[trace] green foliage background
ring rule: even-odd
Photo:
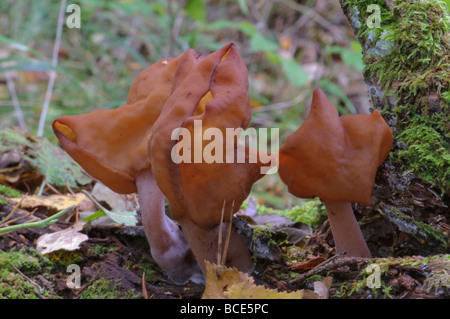
[[[326,1],[300,0],[258,0],[254,1],[208,0],[160,1],[126,0],[115,1],[99,0],[81,0],[76,2],[81,8],[81,29],[71,29],[64,24],[58,58],[57,76],[51,99],[44,136],[56,144],[50,125],[53,119],[62,115],[86,113],[98,108],[114,108],[124,103],[131,85],[137,74],[154,62],[168,56],[177,56],[191,47],[201,54],[207,54],[232,41],[237,45],[248,68],[253,112],[251,125],[257,127],[276,127],[280,129],[281,141],[299,127],[306,116],[313,88],[321,87],[341,113],[354,113],[369,106],[362,74],[364,67],[360,45],[356,40],[337,0]],[[28,131],[32,135],[36,133],[48,82],[48,73],[53,70],[51,60],[60,5],[59,1],[2,0],[0,4],[0,129],[16,128],[18,124],[12,101],[13,95],[5,80],[6,71],[12,76],[20,105]],[[255,184],[254,189],[262,202],[281,209],[298,204],[296,198],[281,196],[286,190],[276,177],[272,175]]]
[[[291,99],[302,91],[309,91],[319,85],[330,91],[342,112],[355,112],[352,101],[346,98],[345,87],[337,85],[332,79],[335,73],[342,69],[343,64],[360,71],[362,67],[360,47],[349,37],[321,40],[319,34],[313,39],[315,33],[331,33],[314,20],[323,13],[314,13],[314,1],[300,1],[301,5],[292,1],[213,1],[208,0],[162,1],[129,0],[115,1],[97,0],[75,2],[81,7],[81,29],[71,29],[64,25],[57,70],[58,74],[52,98],[47,122],[60,115],[88,112],[98,108],[114,108],[125,102],[130,86],[137,74],[152,63],[164,57],[175,56],[192,47],[201,54],[207,54],[229,42],[236,42],[249,68],[252,98],[260,106]],[[52,70],[51,57],[60,3],[55,1],[4,0],[0,4],[0,72],[13,71],[17,93],[30,133],[34,131],[40,114],[47,81],[47,72]],[[325,48],[319,57],[327,68],[321,80],[314,79],[305,69],[302,60],[308,45],[314,45],[314,41]],[[307,12],[313,18],[305,20],[307,25],[312,25],[311,34],[302,35],[304,45],[291,46],[294,50],[288,54],[279,45],[283,37],[296,41],[296,30],[289,31],[297,19]],[[265,124],[294,122],[290,129],[297,127],[308,93],[305,98],[285,113],[260,115]],[[4,103],[0,109],[0,124],[3,129],[17,124],[12,111],[8,89],[1,85],[0,98]],[[340,14],[339,20],[344,21],[337,2],[330,6],[333,15]],[[279,27],[275,25],[290,13],[292,22]],[[47,127],[46,136],[52,138],[52,133]]]

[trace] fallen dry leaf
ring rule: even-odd
[[[21,208],[29,210],[32,210],[38,207],[46,207],[52,211],[60,211],[69,207],[73,205],[78,205],[87,198],[84,194],[80,193],[76,193],[75,195],[70,194],[64,195],[55,195],[43,196],[29,195],[25,196],[22,201],[20,207]],[[22,199],[19,198],[11,198],[10,200],[16,204]]]
[[[262,286],[255,285],[252,277],[245,273],[240,272],[235,268],[231,268],[221,265],[213,264],[206,262],[206,287],[202,298],[205,299],[316,299],[318,298],[317,294],[309,290],[300,290],[293,292],[282,292],[272,289],[268,289]]]
[[[61,249],[71,251],[78,249],[81,243],[89,239],[88,236],[79,232],[82,230],[85,223],[80,222],[66,229],[52,233],[43,235],[37,239],[37,243],[36,250],[42,254],[47,254],[51,252],[56,251]]]
[[[312,292],[304,290],[300,290],[293,292],[279,292],[273,289],[268,289],[262,286],[258,286],[247,282],[243,282],[232,286],[223,294],[229,299],[317,299]]]
[[[320,299],[327,299],[329,295],[329,290],[331,286],[333,278],[329,276],[327,277],[326,277],[321,281],[315,281],[313,284],[314,288],[314,292],[317,294]]]

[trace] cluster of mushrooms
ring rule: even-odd
[[[225,132],[226,128],[246,128],[250,122],[251,112],[248,88],[248,72],[235,45],[230,44],[205,57],[189,50],[177,57],[160,60],[141,72],[132,85],[126,104],[111,110],[98,109],[88,114],[58,117],[53,123],[53,130],[65,150],[90,175],[119,194],[138,193],[141,218],[154,260],[173,281],[181,284],[189,281],[200,282],[204,280],[205,261],[214,262],[217,257],[219,232],[230,229],[229,246],[224,264],[249,273],[254,269],[249,249],[234,227],[228,227],[233,213],[237,212],[248,195],[253,184],[263,176],[260,162],[230,163],[226,161],[209,163],[175,163],[170,156],[177,139],[172,139],[172,133],[178,128],[185,128],[192,132],[194,120],[202,120],[202,129],[217,128]],[[351,202],[371,205],[371,194],[376,172],[392,147],[392,131],[376,109],[372,114],[339,116],[338,112],[320,89],[315,89],[310,114],[296,132],[289,136],[278,152],[278,173],[292,195],[303,198],[319,197],[325,203],[337,253],[345,252],[350,256],[370,257],[370,253],[352,210]],[[169,213],[165,212],[165,198],[169,204]],[[224,141],[224,157],[231,154],[226,154]]]

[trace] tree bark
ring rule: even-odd
[[[374,256],[405,255],[419,254],[424,255],[449,252],[448,238],[450,219],[450,123],[450,19],[445,2],[437,0],[411,0],[407,1],[389,0],[382,1],[340,0],[341,6],[355,35],[363,47],[364,77],[372,107],[379,109],[394,133],[394,146],[389,157],[379,169],[373,194],[373,206],[369,208],[356,207],[364,216],[360,224],[369,246]]]

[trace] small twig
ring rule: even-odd
[[[148,295],[145,282],[145,272],[143,272],[142,279],[142,290],[144,298],[144,299],[148,299]]]
[[[133,199],[134,202],[136,207],[139,207],[139,203],[138,199],[136,195],[136,193],[135,193],[132,195]]]
[[[37,191],[36,194],[38,196],[42,196],[42,194],[43,194],[46,182],[46,178],[45,175],[40,185],[36,191]]]
[[[228,250],[230,241],[232,224],[232,219],[234,207],[235,201],[233,200],[232,206],[230,214],[230,219],[228,225],[228,229],[223,252],[222,259],[223,263],[225,263]]]
[[[0,228],[0,235],[3,235],[9,232],[23,229],[34,228],[44,228],[49,226],[57,222],[57,219],[61,216],[72,210],[75,206],[76,205],[73,205],[43,220],[37,222],[33,222],[15,225]]]
[[[27,196],[25,194],[19,201],[13,209],[4,219],[0,221],[0,225],[2,225],[6,223],[14,214],[17,211],[25,197]]]
[[[27,189],[27,194],[31,194],[32,192],[31,193],[31,188],[30,187],[26,181],[23,181],[23,183]]]
[[[54,292],[53,285],[52,283],[43,276],[42,275],[38,275],[36,278],[38,279],[43,286],[43,289],[47,289],[49,291]]]
[[[45,124],[46,119],[52,94],[53,88],[57,74],[56,70],[51,70],[49,76],[49,80],[46,94],[41,114],[37,136],[42,137],[43,135]],[[58,19],[56,35],[54,44],[53,49],[52,62],[52,66],[56,69],[58,62],[58,56],[61,40],[64,19],[66,4],[67,0],[62,0],[61,3]]]
[[[75,195],[74,191],[72,190],[68,183],[67,177],[65,180],[65,185],[69,192],[73,195]]]
[[[49,184],[47,180],[45,178],[45,183],[47,187],[51,189],[52,191],[59,195],[64,195],[60,192],[50,184]]]
[[[389,7],[390,11],[393,11],[394,5],[395,5],[393,0],[384,0],[385,4]]]
[[[302,285],[305,280],[310,277],[322,273],[327,272],[334,269],[339,268],[346,265],[350,265],[362,263],[367,263],[371,258],[355,257],[344,257],[345,253],[342,253],[329,258],[311,270],[306,273],[299,276],[291,281],[290,280],[290,284],[299,286]]]
[[[27,280],[32,284],[39,289],[39,292],[37,292],[38,296],[43,299],[47,299],[46,297],[42,295],[42,293],[44,290],[41,286],[24,274],[16,267],[11,263],[9,263],[19,274],[20,275]]]
[[[0,169],[0,173],[2,174],[12,172],[21,168],[22,166],[23,165],[19,164],[18,165],[5,168]]]
[[[80,207],[76,206],[75,213],[75,224],[77,224],[79,220],[79,208]]]
[[[222,232],[225,206],[226,202],[226,200],[224,200],[224,201],[221,214],[221,219],[219,227],[218,242],[217,262],[217,265],[221,265],[222,263]]]
[[[25,215],[11,220],[7,222],[1,224],[2,227],[5,227],[15,223],[23,219],[25,219],[31,217],[33,217],[35,221],[36,220],[38,219],[37,217],[33,216],[35,212],[36,212],[38,208],[36,208],[31,212],[29,212],[29,213]]]

